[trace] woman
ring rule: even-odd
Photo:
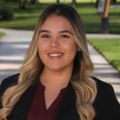
[[[120,120],[120,106],[116,98],[112,87],[108,84],[101,81],[96,78],[92,77],[93,68],[88,51],[85,33],[83,27],[81,20],[77,12],[73,8],[68,5],[62,4],[54,4],[49,6],[45,9],[41,15],[37,26],[31,43],[25,58],[23,66],[21,68],[20,73],[9,77],[4,80],[3,81],[0,87],[1,104],[0,115],[0,120],[62,120]]]

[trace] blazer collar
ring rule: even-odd
[[[69,83],[66,90],[65,95],[62,101],[58,112],[57,119],[58,120],[80,120],[77,112],[76,105],[76,98],[74,89],[70,81]],[[35,83],[28,88],[19,101],[18,101],[9,117],[8,117],[9,119],[7,120],[27,120],[27,113],[29,109],[29,107],[32,101],[33,96],[35,92],[35,89],[38,83],[37,81],[36,83]]]
[[[32,101],[32,98],[35,92],[35,89],[37,85],[36,83],[32,85],[24,92],[24,93],[20,99],[14,107],[11,114],[10,115],[9,117],[8,115],[8,120],[27,120],[27,113],[30,105]]]
[[[77,110],[76,105],[76,96],[75,91],[73,87],[71,82],[69,82],[68,87],[67,87],[65,95],[62,102],[61,103],[58,113],[56,120],[80,120]]]

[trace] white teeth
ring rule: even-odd
[[[56,57],[63,55],[60,53],[52,53],[50,54],[49,55],[49,56]]]

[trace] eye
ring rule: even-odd
[[[39,36],[42,38],[47,38],[51,37],[47,34],[43,34]]]
[[[66,34],[62,34],[61,37],[64,38],[70,38],[70,35]]]

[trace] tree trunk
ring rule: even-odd
[[[35,5],[38,1],[39,0],[30,0],[30,4]]]
[[[99,0],[96,0],[95,7],[98,8],[98,6]]]
[[[112,0],[113,4],[116,4],[117,2],[117,0]]]
[[[76,0],[72,0],[72,5],[75,9],[76,7]]]
[[[19,0],[19,8],[25,10],[26,8],[26,0]]]
[[[57,3],[60,3],[60,0],[57,0]]]

